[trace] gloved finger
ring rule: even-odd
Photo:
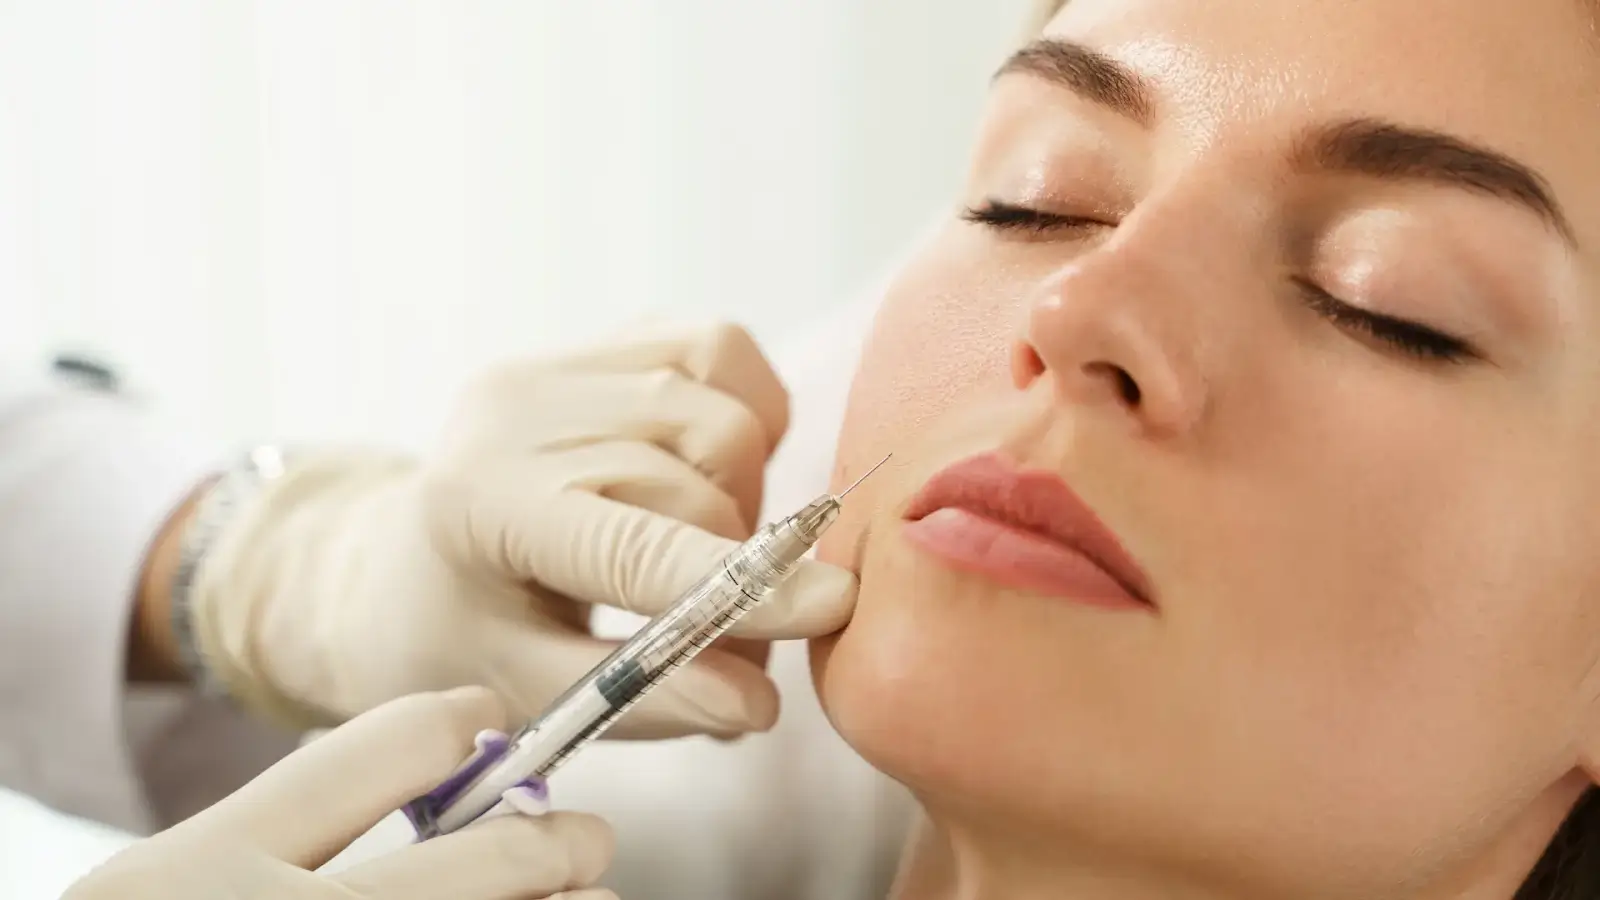
[[[227,799],[178,826],[214,840],[236,840],[270,856],[307,869],[318,868],[389,813],[441,783],[471,754],[477,732],[506,727],[505,708],[492,692],[481,688],[465,688],[443,693],[415,695],[390,702],[356,718],[288,756]]]
[[[736,398],[758,417],[774,446],[788,430],[790,417],[788,392],[749,331],[742,327],[724,322],[706,327],[690,329],[650,328],[623,334],[620,339],[559,358],[558,366],[572,370],[598,372],[639,372],[657,369],[674,369],[703,384]]]
[[[592,885],[607,870],[614,853],[614,838],[610,826],[597,816],[571,812],[555,812],[533,817],[514,815],[495,818],[352,867],[332,879],[358,896],[394,900],[431,900],[445,896],[457,900],[521,900]]]
[[[551,493],[546,485],[502,469],[480,469],[460,476],[472,480],[463,490],[457,484],[435,495],[464,508],[440,514],[443,519],[465,519],[470,526],[457,532],[467,543],[451,551],[458,557],[517,581],[531,581],[576,600],[653,616],[671,606],[692,584],[711,572],[738,543],[664,515],[574,488]],[[733,628],[730,636],[772,640],[820,636],[842,628],[853,609],[857,587],[853,573],[809,559]],[[637,445],[616,445],[612,451],[637,461],[630,466],[642,482],[689,485],[668,454],[654,453]],[[576,468],[572,483],[588,487],[596,479]],[[574,467],[604,454],[597,448],[574,457]]]
[[[737,543],[654,513],[581,491],[566,491],[542,499],[542,515],[564,527],[546,530],[538,540],[518,541],[524,572],[552,590],[589,603],[612,605],[651,617],[666,609],[699,580],[716,569]],[[807,558],[729,632],[730,636],[771,640],[817,637],[843,628],[853,610],[858,586],[855,576],[847,570]]]
[[[716,485],[692,464],[652,444],[613,441],[572,448],[558,454],[560,470],[567,472],[566,486],[585,490],[692,525],[716,535],[735,540],[747,538],[751,532],[750,518],[736,497]]]
[[[644,416],[653,408],[663,420],[660,432],[652,436],[652,442],[672,452],[737,500],[743,521],[752,530],[762,502],[766,464],[782,435],[769,432],[755,413],[735,396],[673,372],[667,377],[656,378],[649,392],[636,391],[629,396],[638,409],[619,408],[616,412]]]
[[[723,636],[711,644],[707,652],[715,650],[741,658],[766,671],[773,646],[771,642]],[[737,734],[713,734],[715,738],[723,742],[729,742],[741,737],[743,733]]]
[[[534,581],[555,589],[531,562],[544,556],[539,547],[588,538],[573,534],[574,524],[552,515],[549,509],[554,486],[545,482],[539,467],[519,458],[490,465],[481,464],[436,483],[430,499],[438,520],[465,522],[468,526],[445,532],[459,543],[445,549],[448,554],[473,570],[493,572],[512,582]],[[736,502],[686,463],[660,448],[630,441],[576,447],[560,454],[566,492],[591,492],[730,539],[747,537],[749,532]]]
[[[764,669],[770,657],[771,643],[766,641],[724,636],[715,641],[711,646],[743,658]]]
[[[459,458],[467,465],[479,465],[486,450],[521,452],[528,447],[551,453],[596,444],[612,446],[630,442],[653,444],[686,462],[688,467],[735,499],[747,528],[759,510],[766,463],[778,438],[736,397],[700,383],[671,368],[643,374],[624,374],[554,375],[531,366],[524,371],[501,372],[469,395],[467,402],[482,407],[463,418],[462,430],[453,429],[443,460]],[[607,468],[609,484],[625,484],[629,472],[614,465]],[[564,395],[577,395],[582,402],[575,402]]]
[[[763,668],[735,655],[709,647],[655,688],[625,714],[607,734],[608,739],[663,739],[702,734],[729,736],[770,729],[776,722],[779,709],[778,690]],[[541,712],[549,698],[579,680],[614,651],[619,643],[576,634],[562,634],[499,628],[481,641],[495,671],[489,676],[516,716],[532,716]]]

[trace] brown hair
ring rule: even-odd
[[[1590,789],[1578,802],[1516,895],[1512,900],[1600,900],[1600,790]],[[1069,0],[1035,0],[1027,24],[1026,39],[1035,38]]]

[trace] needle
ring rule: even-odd
[[[892,452],[891,452],[861,476],[841,493],[836,496],[836,500],[841,500],[872,474],[892,457]]]

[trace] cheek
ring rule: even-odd
[[[916,791],[981,798],[986,805],[1006,794],[1008,809],[1016,795],[1035,790],[1061,749],[1046,711],[1059,709],[1072,684],[1056,676],[1057,626],[1049,608],[1004,594],[982,580],[922,564],[875,538],[861,572],[863,600],[847,629],[814,649],[812,658],[818,694],[834,726],[866,760]],[[891,527],[880,521],[873,526],[876,535]],[[1005,615],[994,614],[1000,605],[1011,607]]]
[[[990,390],[1010,384],[1010,351],[1025,313],[1027,289],[1015,280],[995,279],[965,257],[972,252],[947,237],[905,268],[884,298],[854,377],[836,451],[831,488],[838,491],[888,454],[908,447],[922,430],[974,391]],[[873,498],[883,479],[874,475],[824,539],[818,554],[827,562],[849,566],[865,519],[874,510]]]
[[[839,446],[838,461],[842,470],[868,462],[863,456],[881,455],[880,448],[910,438],[971,391],[1009,383],[1008,351],[1015,334],[1021,302],[1002,296],[974,296],[946,286],[940,290],[941,271],[926,273],[911,272],[886,298],[867,343],[852,389]]]

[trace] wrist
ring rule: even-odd
[[[174,583],[181,561],[183,537],[195,514],[199,501],[215,479],[209,479],[191,492],[164,522],[151,542],[142,566],[135,594],[133,611],[129,621],[125,677],[131,683],[183,683],[190,679],[182,660],[177,636],[173,627],[172,602]]]
[[[216,638],[218,619],[230,619],[242,611],[247,622],[252,592],[239,583],[237,572],[252,565],[241,560],[264,556],[270,563],[273,553],[261,547],[261,536],[249,525],[285,472],[289,459],[283,448],[262,445],[242,455],[193,497],[191,507],[176,535],[176,559],[166,583],[164,619],[177,663],[195,689],[204,695],[229,700],[254,712],[261,712],[254,701],[256,689],[236,658],[245,648]],[[241,544],[234,534],[241,531],[245,533]]]

